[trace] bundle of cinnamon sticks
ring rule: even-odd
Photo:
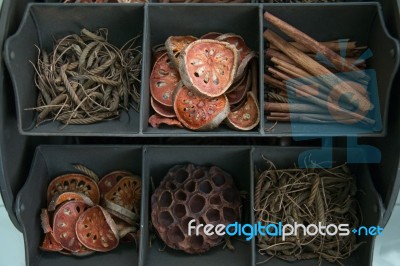
[[[289,37],[293,41],[287,41],[269,28],[265,30],[264,37],[268,42],[268,47],[265,52],[267,64],[265,70],[264,81],[267,86],[265,98],[265,109],[268,121],[323,123],[335,123],[352,124],[360,122],[371,126],[375,124],[375,120],[366,116],[374,107],[370,100],[367,90],[370,77],[365,72],[366,62],[358,57],[368,48],[357,46],[356,42],[345,39],[324,42],[320,42],[270,13],[265,12],[264,19]]]

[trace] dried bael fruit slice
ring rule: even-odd
[[[41,216],[40,214],[41,221],[41,225],[42,229],[45,234],[50,233],[52,232],[52,228],[50,224],[50,220],[49,215],[47,209],[41,209]]]
[[[240,78],[245,72],[246,67],[250,61],[250,60],[256,56],[256,53],[251,50],[246,44],[244,40],[241,36],[232,33],[228,33],[219,36],[219,37],[215,38],[220,41],[224,41],[229,43],[235,46],[238,52],[239,56],[238,63],[238,67],[236,75],[236,80]]]
[[[91,250],[82,245],[79,251],[74,252],[70,253],[75,256],[81,257],[90,255],[94,253],[96,251],[92,250]]]
[[[193,36],[171,36],[166,40],[165,45],[166,49],[170,59],[171,59],[175,67],[178,68],[179,66],[179,61],[178,59],[182,51],[191,43],[197,40],[197,38]]]
[[[90,198],[94,204],[99,204],[100,198],[100,194],[99,189],[96,182],[92,179],[84,175],[78,174],[66,174],[61,176],[57,177],[53,180],[51,182],[48,187],[47,194],[47,203],[49,204],[56,194],[58,195],[64,192],[78,192],[82,193]]]
[[[134,175],[130,172],[126,171],[114,171],[106,175],[102,178],[101,179],[98,184],[99,190],[100,190],[101,198],[104,198],[105,194],[111,190],[123,177]]]
[[[231,85],[236,75],[238,60],[238,53],[236,48],[232,45],[226,42],[206,39],[200,39],[188,45],[184,51],[181,54],[179,65],[179,71],[181,75],[183,83],[189,88],[195,90],[204,95],[211,97],[217,97],[226,92]]]
[[[167,52],[166,48],[164,44],[158,44],[152,48],[152,55],[153,53],[152,60],[153,58],[152,64],[153,64],[163,55]]]
[[[60,243],[63,248],[69,251],[74,252],[78,252],[81,248],[81,244],[79,241],[75,232],[75,226],[76,222],[82,213],[84,213],[89,206],[82,202],[76,201],[69,201],[58,208],[54,214],[53,221],[53,234],[56,241]]]
[[[96,206],[89,209],[82,213],[76,223],[76,234],[79,240],[86,248],[97,251],[104,252],[110,251],[118,246],[119,240],[118,233],[115,222],[114,222],[109,213],[99,206]]]
[[[134,212],[139,213],[140,208],[141,196],[141,179],[137,176],[133,175],[131,176],[126,176],[121,179],[105,196],[105,200],[110,201],[116,204],[129,210],[133,210]]]
[[[153,98],[160,103],[166,106],[172,106],[173,102],[173,93],[175,89],[177,84],[181,80],[178,71],[172,66],[171,62],[167,53],[165,53],[156,61],[153,67],[150,77],[150,91]]]
[[[235,105],[237,104],[244,99],[248,91],[250,90],[252,82],[251,78],[251,74],[249,70],[247,75],[245,75],[245,78],[241,79],[239,84],[235,87],[235,89],[226,94],[227,97],[230,105]]]
[[[213,98],[206,97],[198,94],[190,90],[181,84],[179,84],[174,98],[174,109],[178,119],[186,128],[193,130],[210,130],[216,128],[227,116],[229,112],[229,102],[225,95]]]
[[[151,116],[150,115],[148,123],[154,128],[158,128],[161,124],[165,124],[171,126],[176,126],[180,128],[183,128],[183,126],[181,122],[174,118],[169,118],[163,117],[157,114],[155,114]]]
[[[169,118],[173,118],[176,117],[175,113],[172,107],[163,105],[160,103],[154,100],[152,96],[150,101],[152,108],[153,108],[155,112],[161,116]]]
[[[59,205],[67,201],[69,201],[73,200],[82,202],[89,206],[93,206],[94,204],[92,200],[87,196],[82,193],[76,192],[65,192],[58,195],[56,194],[51,201],[48,206],[48,210],[50,211],[54,211],[58,205]]]
[[[215,39],[221,35],[222,35],[222,33],[216,32],[210,32],[208,33],[207,33],[200,37],[200,39]]]
[[[228,126],[235,129],[246,131],[250,130],[257,126],[260,120],[260,113],[258,104],[256,98],[252,92],[248,92],[247,96],[247,100],[245,104],[239,109],[233,112],[229,113],[229,114],[226,120]]]
[[[122,220],[131,225],[137,224],[140,220],[140,216],[137,214],[129,210],[110,201],[106,200],[105,201],[103,206],[109,213],[111,215]]]
[[[51,232],[45,234],[45,237],[42,244],[39,248],[44,251],[54,252],[59,251],[61,251],[63,248],[60,243],[57,242],[54,238]]]

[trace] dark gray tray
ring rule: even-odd
[[[35,4],[29,5],[19,31],[7,41],[5,50],[6,62],[12,76],[16,97],[20,133],[25,135],[88,136],[161,136],[185,137],[190,136],[244,136],[249,137],[272,136],[316,136],[348,135],[379,136],[384,135],[387,123],[387,105],[393,79],[398,67],[399,58],[397,41],[390,36],[385,27],[381,10],[377,3],[351,3],[317,4],[166,4],[151,3],[145,5],[139,4],[54,4]],[[262,36],[264,28],[263,13],[266,9],[309,33],[317,39],[331,39],[346,36],[368,45],[375,56],[369,60],[369,67],[376,70],[379,89],[379,101],[383,127],[376,130],[362,130],[342,131],[340,126],[324,126],[321,132],[321,125],[305,124],[292,132],[290,124],[281,123],[272,130],[265,131],[273,125],[265,120],[263,108],[264,100],[263,68],[259,67],[259,101],[262,119],[259,126],[248,132],[235,131],[223,126],[213,131],[199,132],[168,127],[152,128],[148,125],[148,118],[152,113],[149,100],[149,77],[151,69],[151,46],[164,42],[169,35],[189,34],[199,36],[210,31],[234,32],[243,36],[250,48],[263,55],[265,42]],[[60,131],[58,123],[48,123],[34,128],[34,112],[23,110],[34,106],[37,93],[33,83],[33,69],[27,61],[36,59],[37,51],[33,46],[36,42],[40,47],[50,48],[52,44],[52,36],[61,36],[71,32],[78,32],[82,26],[93,28],[104,26],[109,28],[111,42],[118,45],[133,35],[143,32],[143,57],[142,90],[140,115],[131,109],[128,116],[125,112],[120,119],[84,126],[69,126]],[[260,66],[264,66],[264,59],[261,55],[258,62]],[[321,20],[327,21],[323,27],[316,27]],[[27,43],[32,43],[32,50],[26,47]],[[109,16],[110,12],[120,14],[117,16]],[[381,115],[376,113],[377,119]]]
[[[46,207],[46,195],[47,187],[51,180],[60,175],[72,172],[77,172],[72,166],[73,163],[81,163],[94,170],[99,176],[103,176],[108,173],[115,170],[127,170],[132,172],[141,176],[142,172],[142,151],[141,147],[133,146],[42,146],[37,149],[33,161],[30,174],[16,201],[17,206],[16,211],[17,217],[22,227],[22,231],[24,235],[26,263],[28,265],[124,265],[120,262],[131,265],[139,265],[139,254],[134,244],[120,244],[118,248],[112,252],[108,253],[96,253],[84,258],[41,252],[38,247],[43,239],[43,235],[39,218],[41,208]]]
[[[151,178],[156,188],[171,166],[178,164],[191,163],[202,165],[215,165],[223,169],[232,175],[239,190],[249,192],[250,196],[249,200],[244,201],[243,217],[243,223],[254,223],[253,205],[254,169],[262,170],[265,165],[261,157],[263,155],[274,162],[279,167],[288,167],[296,164],[300,154],[314,148],[264,146],[260,147],[242,146],[126,146],[115,145],[101,146],[91,145],[53,146],[41,146],[37,148],[28,179],[18,195],[16,203],[16,212],[24,235],[27,265],[104,265],[108,264],[121,265],[131,264],[136,265],[223,265],[253,265],[268,258],[257,255],[255,240],[249,241],[240,241],[234,238],[233,243],[235,251],[222,250],[222,246],[215,247],[211,251],[201,255],[188,255],[182,252],[166,248],[160,240],[154,240],[150,247],[149,215],[150,199],[152,193]],[[95,170],[100,176],[117,169],[126,169],[142,175],[143,182],[142,187],[141,236],[139,252],[131,245],[123,245],[113,251],[104,254],[96,253],[90,256],[79,258],[43,252],[38,249],[43,237],[40,222],[40,208],[45,207],[45,194],[50,180],[61,174],[73,171],[71,163],[82,163]],[[360,191],[357,196],[364,215],[363,225],[378,225],[384,209],[380,197],[374,188],[366,164],[352,165],[353,171],[357,178]],[[347,265],[371,265],[372,259],[373,237],[360,237],[359,241],[367,242],[344,263]],[[334,162],[344,162],[346,158],[345,150],[335,150]],[[319,264],[317,260],[292,263],[294,265],[304,265]],[[287,265],[282,261],[274,259],[266,265]]]
[[[359,46],[367,45],[373,55],[367,62],[368,66],[366,72],[371,79],[368,91],[371,101],[375,106],[375,110],[371,111],[367,116],[374,119],[378,122],[373,127],[347,126],[339,123],[331,124],[323,124],[279,123],[274,127],[275,122],[265,121],[266,135],[291,135],[295,136],[314,135],[346,135],[350,136],[365,135],[382,135],[386,134],[388,115],[388,109],[390,91],[399,63],[399,44],[388,32],[385,26],[381,9],[377,3],[341,3],[322,6],[318,4],[282,4],[264,5],[264,10],[269,12],[305,32],[317,40],[324,41],[346,38],[356,41]],[[264,21],[264,29],[270,28],[278,32],[275,27]],[[370,86],[376,82],[377,90]],[[266,40],[263,47],[267,46]],[[379,126],[378,121],[383,122]],[[376,72],[376,80],[374,75]]]

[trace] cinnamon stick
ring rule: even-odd
[[[320,114],[292,114],[288,115],[280,114],[275,114],[274,116],[270,115],[271,116],[267,116],[267,121],[278,122],[291,122],[312,123],[337,123],[339,122],[349,124],[356,122],[354,119],[343,118],[341,119],[333,118],[332,116]]]
[[[329,59],[335,66],[338,70],[343,71],[353,71],[358,73],[357,77],[368,79],[368,76],[355,66],[351,65],[347,60],[336,53],[324,45],[320,43],[306,34],[282,20],[266,11],[264,14],[264,18],[269,22],[275,26],[294,40],[308,48],[315,53],[319,53],[323,55]],[[273,44],[278,47],[274,42]]]
[[[318,42],[321,44],[325,46],[335,52],[350,51],[357,49],[356,42],[334,41],[328,41],[326,42]],[[312,53],[313,51],[308,47],[298,42],[288,42],[292,45],[301,51],[307,53]],[[275,49],[274,45],[271,45],[270,48]],[[363,48],[365,47],[360,47]]]
[[[309,72],[324,83],[329,87],[334,88],[336,87],[336,90],[331,92],[337,97],[343,96],[343,100],[344,99],[351,104],[359,108],[362,112],[367,111],[372,109],[373,107],[372,103],[365,97],[359,93],[346,82],[345,82],[331,72],[326,68],[305,54],[289,44],[279,36],[275,33],[268,29],[264,32],[264,36],[268,41],[272,43],[299,65],[301,65]],[[340,95],[342,91],[347,92],[354,92],[355,97],[350,96],[347,94]],[[352,99],[356,98],[356,100]]]
[[[277,88],[284,91],[285,89],[286,91],[285,84],[283,82],[268,75],[264,74],[264,83],[265,83],[272,86],[272,87]]]
[[[306,104],[298,103],[282,103],[266,102],[264,105],[264,110],[268,112],[290,113],[328,113],[328,110],[315,105]]]

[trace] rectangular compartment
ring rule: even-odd
[[[315,161],[320,162],[322,157],[317,157],[320,155],[332,155],[331,161],[334,166],[348,161],[347,156],[351,153],[360,157],[366,156],[362,150],[351,150],[346,153],[346,149],[320,150],[315,147],[272,147],[260,146],[254,148],[252,154],[253,171],[263,171],[268,168],[263,156],[275,164],[277,169],[291,168],[294,164],[299,165],[307,159],[307,162]],[[380,224],[384,209],[381,198],[375,189],[367,164],[348,164],[353,175],[355,176],[358,190],[356,197],[359,203],[362,214],[361,226],[376,226]],[[349,258],[343,261],[343,265],[372,265],[373,248],[375,237],[369,236],[361,236],[357,238],[357,243],[364,242]],[[287,262],[276,258],[272,258],[267,262],[260,265],[288,266],[293,265],[299,266],[314,265],[318,265],[318,260],[308,260],[293,262]],[[271,257],[259,255],[256,242],[254,251],[255,257],[255,262],[259,263],[266,260]],[[322,265],[335,265],[324,260]],[[252,194],[256,185],[252,181]],[[252,180],[257,179],[254,172]]]
[[[148,119],[153,113],[150,106],[149,79],[152,68],[151,51],[153,46],[164,43],[169,36],[184,35],[191,35],[199,37],[209,32],[234,33],[242,36],[248,47],[257,53],[261,53],[260,20],[260,6],[256,4],[237,5],[217,4],[148,4],[146,13],[145,38],[145,45],[144,57],[146,61],[143,64],[143,87],[141,111],[141,129],[144,134],[150,136],[216,136],[259,136],[262,126],[260,125],[250,131],[246,132],[237,131],[230,129],[225,125],[221,125],[215,130],[203,132],[198,132],[172,127],[162,126],[159,128],[152,128],[148,123]],[[259,105],[261,102],[261,97],[262,93],[260,85],[259,96]],[[259,77],[259,84],[261,84],[261,77]],[[259,65],[262,65],[260,59],[259,57]]]
[[[142,223],[144,232],[149,232],[149,219],[151,211],[150,202],[152,191],[152,181],[155,187],[158,187],[161,181],[167,173],[170,168],[178,164],[185,164],[190,163],[208,166],[215,165],[231,174],[239,191],[250,191],[250,148],[246,147],[214,146],[216,147],[204,146],[183,146],[179,147],[169,146],[152,146],[144,148],[144,153],[143,176],[144,184],[142,208]],[[164,246],[160,239],[153,240],[151,246],[149,246],[149,235],[145,235],[141,240],[141,265],[155,266],[162,265],[191,265],[195,266],[212,265],[252,265],[252,251],[251,242],[247,241],[239,241],[233,238],[232,243],[235,247],[235,251],[223,250],[221,245],[216,247],[209,251],[200,255],[191,255],[187,254],[182,251],[177,251]],[[250,209],[249,203],[243,205],[242,211],[243,219],[246,223],[250,222]]]
[[[114,5],[54,4],[30,4],[27,8],[19,30],[16,34],[7,40],[5,56],[12,79],[15,91],[19,130],[22,135],[54,135],[63,136],[67,135],[94,136],[123,136],[139,132],[139,113],[130,108],[128,112],[122,111],[120,117],[116,119],[88,125],[69,125],[61,130],[62,124],[58,122],[47,122],[35,128],[36,111],[28,111],[24,109],[36,107],[36,101],[38,93],[34,80],[35,69],[28,61],[37,62],[38,50],[35,45],[49,52],[53,49],[54,40],[58,39],[73,33],[79,34],[82,29],[96,30],[100,28],[108,28],[108,42],[119,47],[135,36],[143,34],[144,16],[144,5]],[[141,36],[135,44],[143,47],[143,40]]]
[[[367,58],[367,68],[366,74],[372,78],[368,89],[370,101],[376,106],[367,116],[376,119],[376,125],[365,127],[357,125],[349,126],[339,123],[325,124],[297,123],[280,122],[274,126],[275,122],[266,121],[266,117],[261,118],[265,120],[265,135],[271,136],[282,135],[302,136],[323,135],[355,136],[359,135],[372,136],[381,136],[386,133],[388,121],[388,108],[390,92],[399,62],[399,43],[388,32],[385,25],[379,3],[340,3],[332,4],[263,4],[263,13],[267,11],[285,21],[319,41],[324,41],[348,38],[356,42],[360,46],[367,45],[372,56],[370,58],[366,52],[363,58]],[[270,28],[288,40],[288,38],[264,20],[263,30]],[[268,41],[264,39],[264,48],[267,48]],[[265,93],[270,89],[265,84]]]
[[[110,252],[104,253],[96,253],[85,257],[81,257],[68,256],[56,253],[43,252],[39,248],[44,236],[41,226],[40,217],[41,208],[46,207],[46,193],[48,185],[52,179],[60,175],[72,172],[78,172],[71,165],[77,163],[83,164],[91,169],[101,177],[110,172],[117,170],[127,170],[141,176],[142,156],[142,148],[135,146],[59,146],[55,145],[53,146],[39,146],[36,150],[29,176],[24,186],[19,193],[16,202],[16,214],[21,225],[25,243],[26,265],[129,265],[138,265],[139,261],[139,255],[137,249],[134,244],[126,244],[120,243],[116,249]]]

